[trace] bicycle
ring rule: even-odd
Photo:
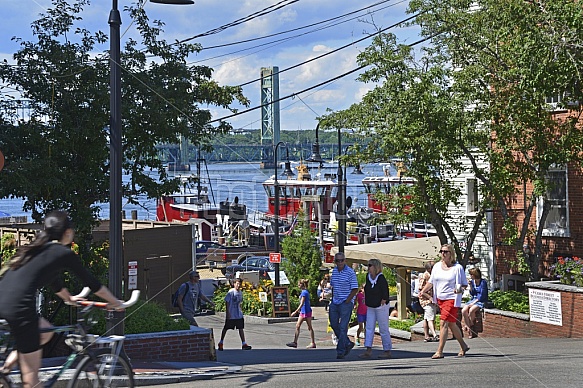
[[[75,306],[83,307],[80,311],[77,323],[73,325],[59,326],[47,329],[41,329],[41,332],[68,332],[65,342],[73,351],[59,369],[43,382],[45,387],[51,387],[68,369],[75,367],[74,372],[67,385],[68,388],[103,387],[134,387],[133,372],[129,360],[121,352],[125,337],[117,335],[99,336],[88,333],[89,328],[95,323],[88,314],[95,308],[107,310],[107,303],[91,301],[78,301]],[[14,348],[14,343],[9,326],[6,321],[0,319],[0,361],[4,361]],[[11,388],[15,386],[9,374],[0,371],[0,388]],[[134,290],[129,300],[123,303],[122,308],[130,307],[137,302],[140,294],[139,290]],[[84,297],[89,294],[89,288],[84,288],[79,296]]]

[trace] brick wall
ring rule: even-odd
[[[523,338],[536,337],[559,338],[583,338],[583,325],[575,318],[583,315],[583,289],[570,286],[565,286],[551,283],[552,287],[543,287],[547,289],[560,292],[561,296],[562,326],[560,326],[530,321],[529,316],[525,314],[517,314],[494,309],[487,309],[484,312],[483,325],[483,332],[479,335],[484,337],[507,338]]]
[[[214,342],[212,329],[195,328],[191,330],[181,331],[138,334],[127,334],[124,343],[124,348],[130,359],[141,360],[180,361],[207,361],[216,359],[216,355],[214,351]],[[52,357],[65,356],[70,354],[71,350],[64,342],[64,336],[59,338],[54,338],[54,343],[50,347],[45,347],[44,357]]]
[[[214,359],[214,342],[212,339],[212,330],[200,328],[187,331],[166,332],[160,333],[137,334],[127,335],[124,344],[125,350],[130,359],[171,361],[208,361]]]

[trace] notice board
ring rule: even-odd
[[[271,291],[273,317],[289,317],[291,312],[290,307],[288,287],[286,286],[272,286]]]

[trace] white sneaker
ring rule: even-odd
[[[338,339],[333,333],[332,335],[332,341],[335,346],[338,345]]]

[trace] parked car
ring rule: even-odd
[[[258,271],[260,279],[269,279],[268,272],[272,272],[275,271],[275,264],[270,262],[268,256],[252,256],[248,257],[236,265],[231,265],[226,267],[225,277],[230,281],[234,279],[235,274],[240,271]],[[282,262],[287,259],[282,258]]]

